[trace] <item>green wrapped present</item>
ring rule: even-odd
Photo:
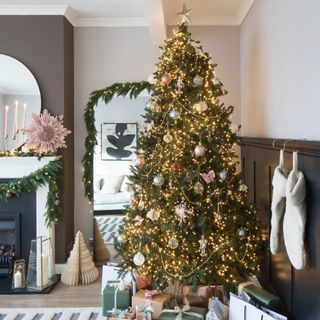
[[[187,305],[182,308],[178,307],[176,307],[173,309],[164,309],[161,314],[159,318],[159,320],[204,320],[206,316],[207,312],[207,308],[197,307],[191,307]]]
[[[243,291],[249,295],[252,300],[256,302],[260,305],[269,309],[273,311],[279,311],[280,307],[280,298],[265,290],[261,288],[257,287],[253,284],[249,285],[248,285],[243,288]]]
[[[114,281],[107,281],[106,285],[103,292],[103,316],[108,316],[119,313],[122,310],[128,309],[131,305],[131,299],[130,288],[125,285],[122,281],[118,280]]]

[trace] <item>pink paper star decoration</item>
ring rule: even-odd
[[[203,173],[200,174],[207,184],[212,183],[215,178],[215,172],[212,170],[211,170],[207,173],[209,174]]]
[[[54,117],[45,109],[42,114],[38,115],[33,113],[31,117],[32,119],[31,124],[25,129],[20,131],[25,134],[27,139],[25,145],[26,149],[35,151],[39,153],[56,152],[60,148],[66,148],[65,139],[66,136],[72,132],[63,126],[63,115]]]

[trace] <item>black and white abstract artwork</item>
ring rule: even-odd
[[[101,144],[101,160],[131,160],[135,159],[135,152],[137,137],[137,123],[103,123],[102,126],[101,135],[102,139]]]

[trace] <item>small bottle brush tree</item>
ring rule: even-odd
[[[221,82],[215,76],[215,65],[208,53],[204,52],[199,42],[193,41],[184,21],[175,31],[173,38],[165,41],[161,56],[152,80],[153,89],[151,98],[146,108],[146,121],[145,130],[138,139],[137,159],[130,178],[133,191],[131,205],[128,209],[124,224],[120,228],[120,235],[116,241],[116,248],[122,259],[121,266],[127,270],[135,269],[138,273],[150,276],[154,287],[161,288],[174,283],[188,284],[203,284],[234,283],[237,276],[244,276],[258,271],[258,254],[261,242],[258,233],[256,211],[253,205],[246,200],[247,188],[241,181],[241,175],[237,171],[236,153],[234,148],[238,141],[237,133],[231,129],[231,122],[229,118],[233,111],[233,107],[226,107],[218,101],[226,92]]]

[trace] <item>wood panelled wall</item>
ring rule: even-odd
[[[272,191],[272,179],[274,170],[279,161],[279,151],[285,143],[285,166],[290,171],[292,167],[292,151],[298,150],[299,168],[305,175],[307,187],[307,219],[305,240],[308,256],[308,264],[304,270],[295,270],[291,265],[286,252],[282,235],[281,242],[281,252],[276,255],[271,255],[268,245],[262,267],[261,281],[266,288],[273,291],[281,297],[290,319],[299,320],[313,320],[320,319],[320,142],[277,139],[277,140],[261,138],[250,138],[242,137],[241,142],[242,167],[245,174],[245,182],[249,188],[249,198],[257,205],[261,229],[264,237],[269,241]]]

